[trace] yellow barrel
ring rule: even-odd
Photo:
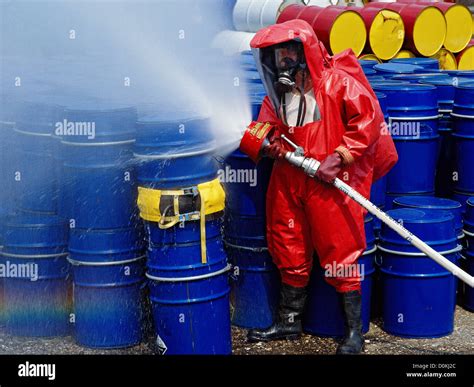
[[[414,53],[408,50],[400,50],[395,56],[394,58],[414,58],[417,56]]]
[[[376,61],[378,63],[382,63],[382,61],[376,55],[372,54],[364,54],[358,57],[360,58],[357,59],[364,60],[369,60]]]
[[[405,34],[405,30],[403,21],[399,13],[388,9],[379,9],[367,7],[361,8],[347,7],[353,9],[361,15],[368,31],[368,40],[366,48],[366,52],[372,52],[382,60],[391,60],[400,50],[404,42]]]
[[[466,48],[459,54],[458,55],[457,59],[458,63],[458,69],[461,70],[474,70],[474,41],[473,39],[472,45]]]
[[[446,21],[443,11],[433,6],[428,6],[424,4],[416,3],[405,4],[403,3],[384,3],[377,2],[365,5],[369,8],[388,9],[397,12],[401,15],[405,28],[405,48],[417,53],[422,56],[431,56],[436,54],[442,47],[446,39],[446,32],[447,28]]]
[[[432,56],[432,58],[437,58],[440,64],[440,69],[447,70],[456,70],[458,67],[457,63],[456,58],[453,53],[444,48],[442,48],[437,54]]]
[[[459,4],[446,3],[440,2],[442,3],[433,3],[434,6],[443,11],[446,19],[447,27],[447,32],[444,47],[453,53],[457,53],[463,50],[468,44],[471,38],[473,32],[471,11],[466,6]]]

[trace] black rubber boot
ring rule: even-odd
[[[302,330],[302,317],[307,297],[306,288],[297,288],[286,284],[282,284],[280,295],[280,299],[279,312],[276,320],[273,325],[266,329],[253,329],[249,331],[247,337],[248,341],[253,342],[261,341],[266,342],[285,339],[290,340],[296,340],[301,336]]]
[[[361,304],[362,298],[359,291],[352,291],[342,294],[344,314],[345,315],[346,335],[337,349],[337,354],[360,354],[364,348],[364,339],[362,333]]]

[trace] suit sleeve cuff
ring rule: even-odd
[[[335,152],[339,154],[341,157],[345,166],[351,165],[355,160],[351,153],[350,152],[347,148],[341,145],[335,149]]]

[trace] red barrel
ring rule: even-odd
[[[282,11],[276,23],[282,23],[294,19],[300,19],[304,20],[310,24],[315,32],[318,38],[332,54],[336,54],[350,47],[357,56],[360,55],[366,43],[367,33],[364,22],[361,16],[353,10],[346,9],[345,7],[331,6],[324,8],[313,6],[290,5]]]

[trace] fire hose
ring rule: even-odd
[[[474,277],[469,274],[428,245],[387,214],[381,210],[370,201],[350,186],[337,177],[331,184],[344,193],[352,199],[418,249],[461,280],[469,286],[474,288]],[[241,146],[241,150],[249,155],[256,163],[270,143],[267,137],[272,129],[272,125],[253,122],[248,128],[242,139]],[[306,157],[304,149],[282,135],[281,138],[289,144],[295,151],[285,153],[285,160],[292,165],[299,169],[312,178],[315,178],[316,173],[320,166],[320,162],[314,158]]]

